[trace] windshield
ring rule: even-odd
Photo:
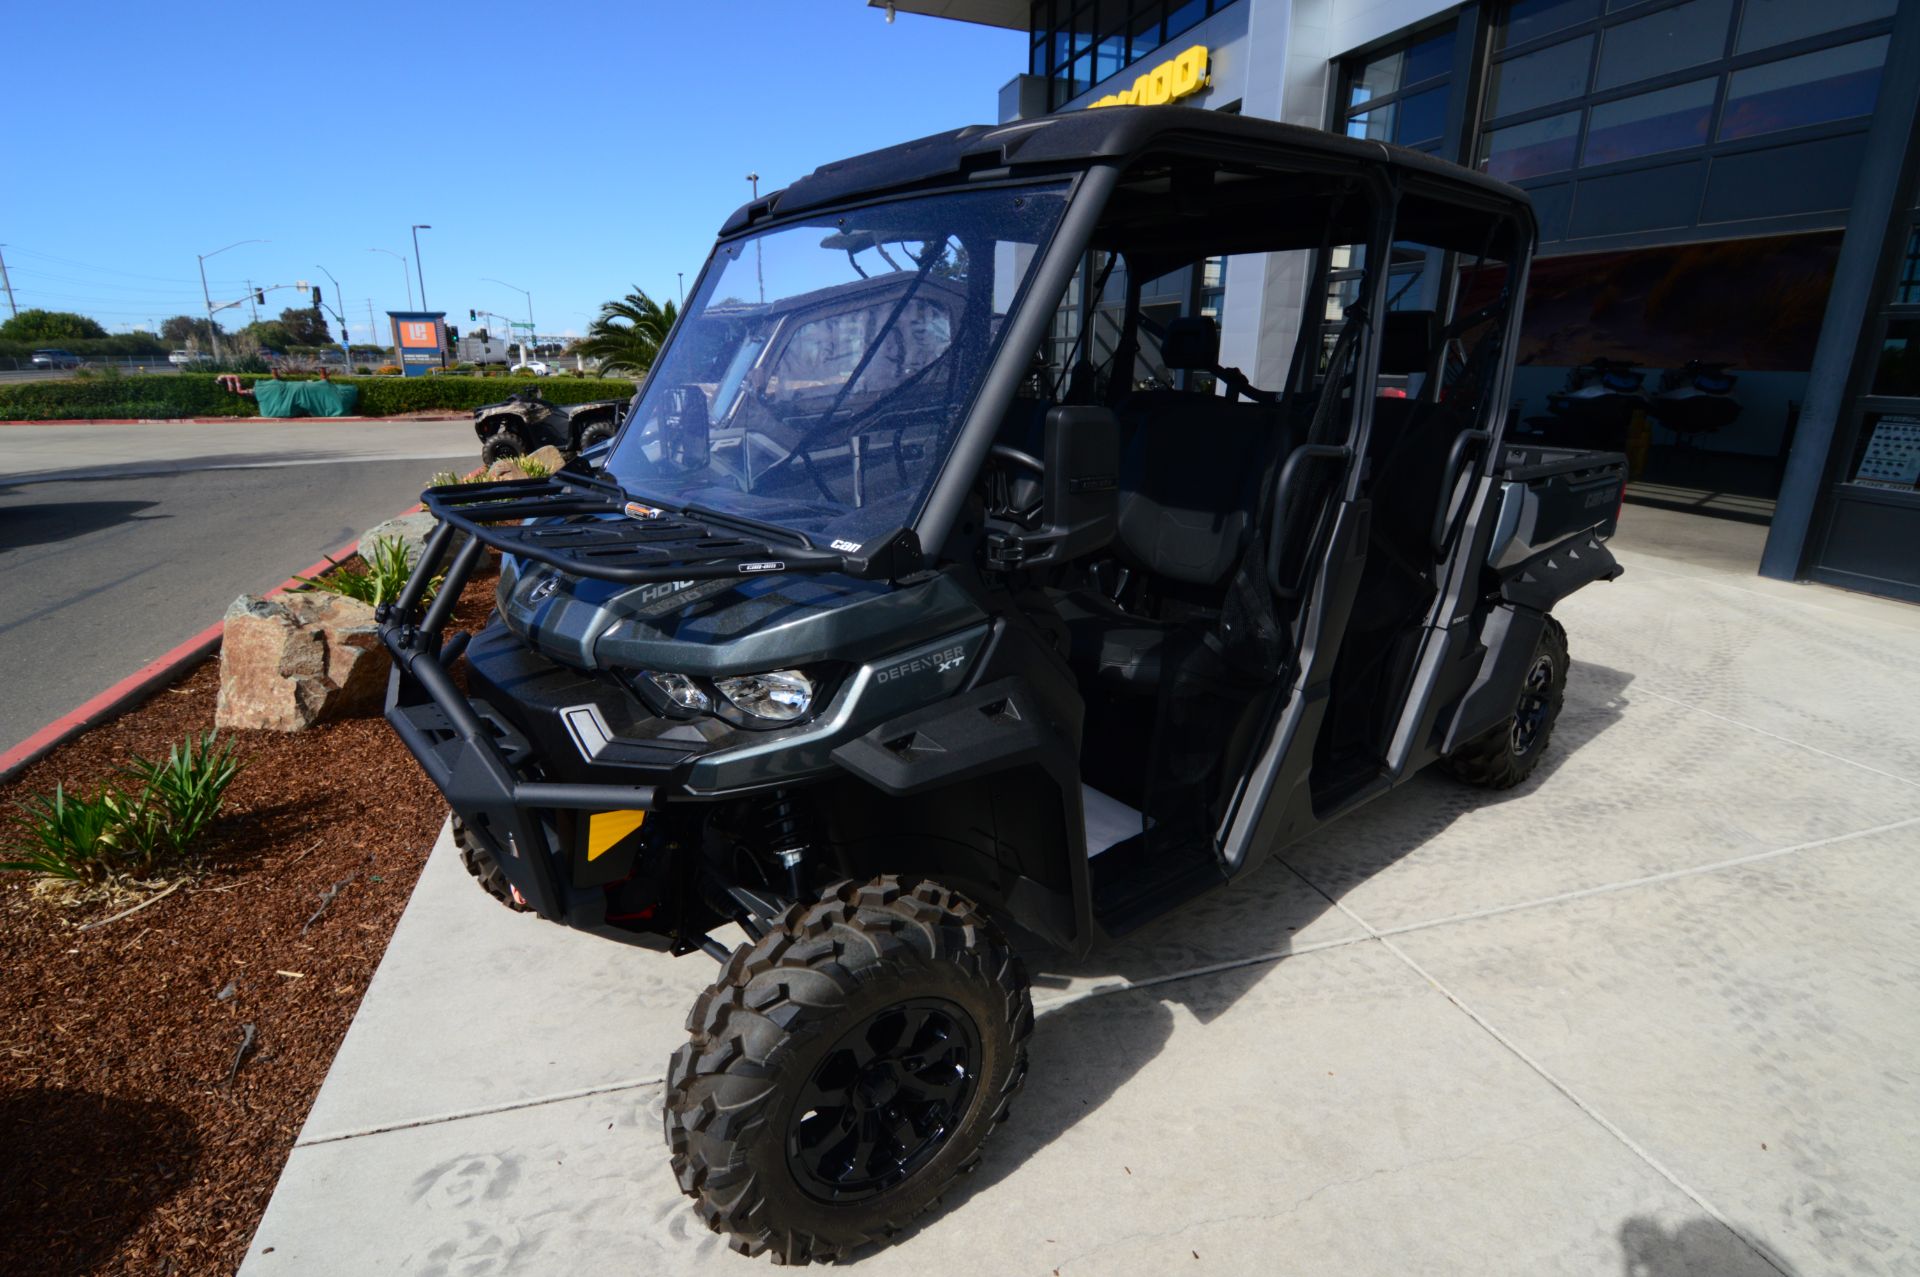
[[[844,549],[913,522],[996,347],[1005,316],[1065,207],[1065,184],[917,197],[821,217],[720,245],[662,357],[651,371],[607,471],[632,497],[674,507],[690,505],[787,527]]]

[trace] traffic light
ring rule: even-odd
[[[266,305],[263,289],[254,289],[254,300],[257,305]]]
[[[312,303],[312,308],[317,311],[321,309],[322,305],[322,300],[321,289],[316,285],[311,289]]]
[[[477,322],[477,311],[473,309],[470,309],[469,314],[470,322]]]
[[[446,331],[446,340],[449,348],[455,347],[460,339],[458,329],[452,326],[447,326]]]

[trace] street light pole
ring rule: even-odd
[[[527,302],[528,326],[526,335],[522,342],[522,363],[528,362],[531,357],[529,343],[534,333],[534,316],[531,300],[530,291],[491,277],[483,277],[483,282],[492,282],[523,293]]]
[[[0,254],[0,285],[3,285],[6,293],[11,315],[17,317],[18,313],[6,268],[3,254]],[[1,244],[0,249],[5,247]]]
[[[419,229],[433,229],[429,224],[413,224],[411,228],[414,247],[415,248],[414,261],[415,270],[419,277],[420,308],[423,312],[429,307],[425,290],[423,273],[417,233]]]
[[[409,268],[409,259],[404,255],[381,248],[372,248],[367,251],[379,252],[394,257],[402,263],[403,275],[403,282],[405,286],[409,311],[413,310],[414,306],[412,286],[412,274]]]
[[[759,302],[765,304],[764,270],[761,239],[757,236],[755,241],[756,253],[756,268],[759,290]],[[758,202],[758,185],[759,175],[757,171],[748,173],[747,178],[751,184],[753,201]]]
[[[206,259],[245,244],[271,242],[263,239],[251,239],[236,242],[210,253],[197,255],[203,288],[203,300],[206,306],[209,329],[209,338],[216,359],[221,357],[216,324],[205,272],[204,263]]]
[[[344,310],[344,303],[338,282],[324,266],[316,265],[332,282],[336,293],[336,302],[335,313],[341,327],[341,343],[343,354],[343,373],[351,374],[352,364],[350,349],[350,337]]]
[[[679,308],[683,311],[685,306],[684,283],[684,272],[676,272],[679,283]]]

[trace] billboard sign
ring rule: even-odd
[[[425,375],[429,369],[444,366],[445,335],[444,312],[387,312],[392,326],[393,342],[399,353],[403,372],[408,376]]]

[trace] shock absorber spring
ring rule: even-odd
[[[786,789],[775,789],[763,803],[761,815],[764,844],[772,856],[786,870],[790,896],[796,900],[802,899],[804,895],[804,864],[810,848],[801,811]]]

